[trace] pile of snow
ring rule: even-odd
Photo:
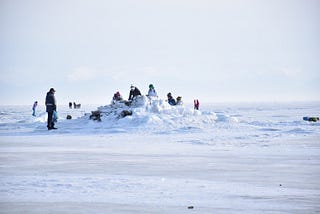
[[[214,123],[218,118],[214,112],[202,112],[182,105],[170,106],[165,100],[157,98],[150,98],[146,96],[140,96],[135,99],[129,104],[126,102],[119,102],[104,106],[98,107],[98,110],[101,114],[101,123],[106,127],[113,127],[118,126],[132,128],[158,129],[173,128],[189,126],[201,127],[202,125]],[[130,112],[130,115],[124,115],[123,112]],[[86,118],[90,117],[87,113]]]

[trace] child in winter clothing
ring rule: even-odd
[[[173,106],[176,105],[176,102],[174,98],[173,98],[171,93],[170,92],[167,94],[168,102],[169,104]]]
[[[149,90],[147,96],[152,97],[157,97],[158,96],[156,90],[154,88],[153,84],[150,84],[149,86]]]
[[[183,97],[179,96],[178,95],[176,105],[183,105],[182,98]]]
[[[32,115],[35,116],[36,116],[36,108],[38,104],[38,103],[39,102],[35,101],[32,108],[33,112]]]
[[[196,99],[194,101],[194,109],[199,110],[199,101],[200,100]]]

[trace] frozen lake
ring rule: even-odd
[[[89,106],[79,109],[58,108],[60,119],[57,124],[58,130],[48,131],[45,124],[46,116],[41,105],[38,110],[38,116],[33,118],[30,106],[0,106],[1,121],[0,126],[0,213],[196,213],[318,213],[320,209],[320,122],[312,123],[301,120],[303,116],[319,116],[319,103],[209,104],[200,107],[200,111],[195,111],[187,105],[178,109],[157,102],[156,106],[144,105],[134,111],[132,116],[118,119],[109,114],[102,117],[102,122],[91,121],[84,114],[97,108]],[[64,119],[69,113],[75,119],[69,120]]]

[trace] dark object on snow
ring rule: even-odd
[[[98,109],[97,111],[92,111],[90,117],[90,119],[94,120],[98,120],[100,123],[101,119],[101,113]]]
[[[75,102],[73,103],[74,109],[80,109],[81,108],[81,104],[76,104]]]
[[[71,115],[67,115],[66,119],[70,120],[71,118],[72,120],[72,116]]]
[[[47,93],[45,101],[46,109],[47,114],[48,112],[47,122],[47,126],[48,130],[54,129],[54,124],[55,126],[53,115],[56,110],[56,100],[54,94],[55,94],[55,90],[56,89],[52,88]]]
[[[168,101],[169,104],[173,106],[176,105],[176,101],[172,96],[172,95],[170,91],[167,95]]]
[[[194,108],[195,110],[199,110],[199,101],[200,100],[196,99],[194,101]]]
[[[133,101],[126,101],[123,103],[127,106],[131,106],[132,102]]]
[[[303,120],[311,122],[315,122],[319,121],[319,117],[303,117]]]
[[[129,100],[133,100],[133,98],[137,96],[141,96],[141,94],[140,90],[136,87],[132,85],[131,86],[131,90],[130,91],[128,100],[131,101]]]
[[[193,209],[195,207],[193,206],[188,206],[188,209]]]
[[[125,118],[124,117],[132,115],[132,111],[127,110],[123,110],[120,115],[121,118]]]

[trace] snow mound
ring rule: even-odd
[[[101,123],[106,127],[115,127],[130,128],[159,129],[189,127],[197,127],[199,128],[204,125],[212,124],[218,119],[216,114],[212,112],[203,112],[189,108],[188,108],[183,105],[170,106],[165,100],[156,98],[150,98],[146,96],[139,96],[130,103],[125,101],[99,107],[98,108],[100,115]]]

